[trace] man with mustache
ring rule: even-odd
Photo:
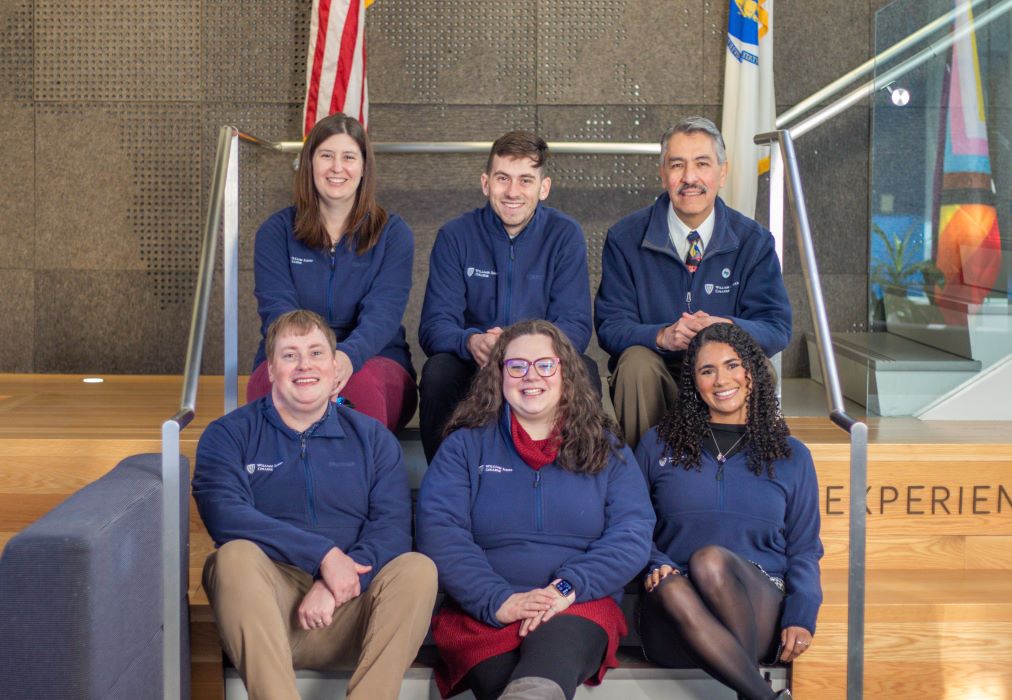
[[[750,333],[769,356],[781,351],[790,340],[792,322],[791,309],[771,233],[755,221],[728,207],[717,195],[728,173],[723,137],[712,120],[697,116],[685,118],[666,132],[661,139],[660,175],[665,191],[651,205],[624,218],[609,230],[602,255],[602,277],[595,303],[595,324],[600,346],[609,354],[610,387],[616,414],[627,441],[634,447],[642,436],[678,398],[677,378],[685,348],[700,330],[715,323],[735,323]]]

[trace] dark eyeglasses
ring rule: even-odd
[[[520,379],[526,377],[532,365],[539,376],[546,378],[553,376],[557,371],[561,360],[557,357],[545,357],[531,361],[520,358],[511,358],[503,361],[503,366],[508,374],[513,378]]]

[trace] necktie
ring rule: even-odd
[[[687,237],[689,247],[685,263],[691,274],[695,272],[703,256],[703,250],[700,236],[697,231],[691,231]]]

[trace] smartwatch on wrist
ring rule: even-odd
[[[562,597],[567,597],[574,591],[573,587],[571,583],[564,579],[560,579],[553,584],[556,590],[560,593]]]

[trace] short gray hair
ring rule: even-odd
[[[675,134],[680,133],[693,134],[691,133],[706,133],[713,142],[716,152],[718,164],[723,165],[726,160],[726,147],[721,133],[713,121],[701,116],[691,116],[682,119],[663,134],[660,141],[661,149],[660,162],[663,167],[668,140]]]

